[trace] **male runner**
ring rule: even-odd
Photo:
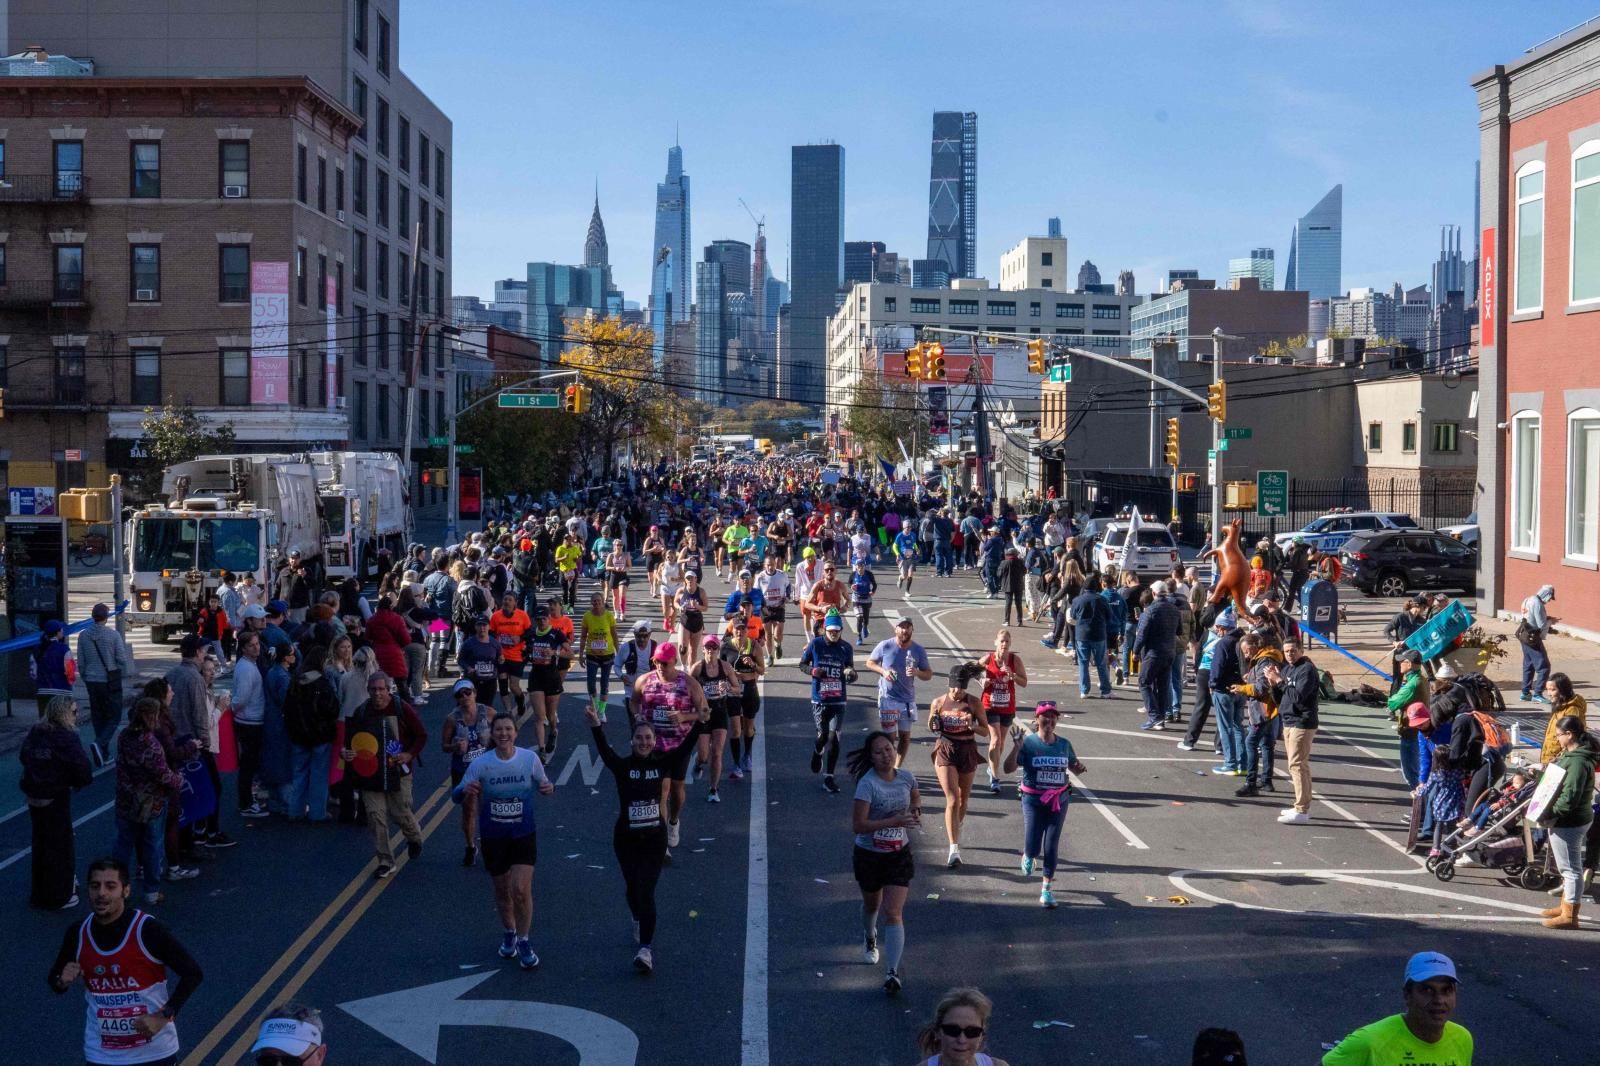
[[[836,795],[839,791],[834,774],[838,759],[840,743],[839,735],[846,707],[846,687],[853,673],[853,650],[842,638],[843,621],[838,612],[829,612],[823,619],[823,635],[813,638],[801,654],[799,663],[811,676],[811,698],[816,737],[810,764],[813,774],[827,766],[822,787]]]
[[[896,737],[897,767],[903,764],[909,747],[911,730],[916,722],[915,680],[930,680],[933,676],[926,650],[912,639],[914,627],[912,620],[908,616],[897,621],[895,636],[879,643],[869,655],[867,666],[880,676],[878,698],[880,726],[884,732]]]
[[[775,663],[782,655],[782,640],[786,614],[784,606],[790,591],[790,579],[788,573],[780,568],[778,556],[770,553],[764,561],[763,571],[754,578],[754,586],[762,594],[764,605],[761,616],[766,625],[766,650]]]

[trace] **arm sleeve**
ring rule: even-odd
[[[180,980],[168,999],[167,1010],[175,1017],[205,977],[199,964],[182,944],[178,942],[164,926],[154,919],[146,919],[142,932],[144,943],[154,957],[165,964],[169,970],[178,975]]]
[[[54,961],[47,975],[47,983],[52,991],[59,995],[64,993],[67,989],[60,988],[57,983],[64,967],[75,960],[80,926],[75,923],[66,930]]]
[[[620,772],[622,761],[612,748],[606,737],[603,727],[595,725],[590,728],[597,753],[603,764],[615,775]]]
[[[458,804],[462,802],[465,795],[465,790],[467,785],[478,780],[480,776],[479,766],[484,762],[486,755],[473,760],[467,767],[463,775],[461,783],[454,788],[451,792],[452,801]]]

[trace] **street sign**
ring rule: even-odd
[[[435,436],[428,438],[428,445],[432,447],[445,447],[448,443],[447,438],[442,436]]]
[[[1289,481],[1289,472],[1285,470],[1260,470],[1257,474],[1257,487],[1256,516],[1261,517],[1279,517],[1286,516],[1288,511]]]
[[[81,449],[65,449],[64,454],[64,460],[67,462],[78,462],[82,461],[82,453]]]
[[[559,395],[554,392],[537,392],[533,393],[500,393],[497,398],[497,406],[501,408],[518,408],[559,409],[560,405]]]
[[[1217,451],[1221,452],[1229,450],[1229,440],[1225,438],[1218,441],[1217,446]]]
[[[1207,454],[1208,461],[1215,461],[1217,454],[1217,450],[1213,449],[1208,449]]]
[[[1059,363],[1049,369],[1049,381],[1056,383],[1070,383],[1072,379],[1072,367],[1070,363]]]
[[[474,447],[467,444],[458,444],[456,447],[456,451],[458,455],[469,455],[474,453]]]
[[[1216,453],[1213,451],[1208,452],[1208,483],[1214,485],[1217,483],[1217,466]]]
[[[1237,440],[1252,439],[1253,435],[1253,429],[1249,427],[1233,427],[1225,429],[1224,439],[1229,440]]]

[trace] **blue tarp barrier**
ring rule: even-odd
[[[1393,681],[1392,675],[1365,661],[1338,644],[1324,637],[1307,627],[1301,626],[1301,633],[1309,635],[1321,643],[1331,648],[1345,657],[1359,664],[1388,681]]]
[[[39,644],[39,633],[35,632],[15,637],[0,643],[0,653],[8,653],[20,650],[31,650]],[[68,624],[67,635],[75,634],[94,624],[92,617]],[[113,611],[113,617],[122,613],[127,609],[129,602],[125,601]]]

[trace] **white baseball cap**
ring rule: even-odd
[[[304,1057],[322,1044],[322,1030],[312,1022],[284,1017],[266,1019],[261,1025],[256,1041],[250,1050],[251,1054],[264,1050],[277,1050],[299,1058]]]

